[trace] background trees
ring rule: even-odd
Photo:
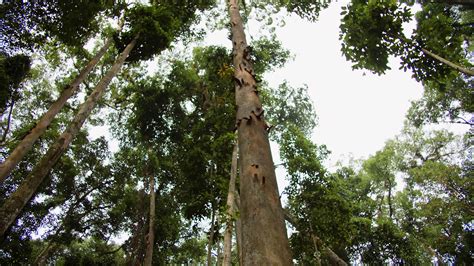
[[[120,264],[222,263],[224,223],[238,221],[248,214],[243,206],[230,219],[226,214],[233,145],[235,140],[236,94],[232,88],[236,68],[231,50],[219,46],[183,47],[176,40],[195,40],[199,12],[215,7],[213,2],[201,2],[197,5],[174,5],[167,1],[140,5],[93,3],[81,9],[76,2],[41,2],[24,4],[12,3],[2,4],[1,30],[4,46],[0,63],[0,78],[5,81],[2,93],[4,130],[1,149],[4,160],[34,126],[56,97],[111,35],[114,41],[85,79],[77,84],[78,93],[65,101],[63,108],[1,186],[0,206],[6,210],[8,197],[14,193],[81,108],[79,103],[87,97],[112,64],[118,52],[135,41],[121,73],[110,76],[109,89],[95,102],[96,108],[88,114],[86,127],[76,127],[77,135],[42,181],[0,243],[0,263]],[[471,163],[467,155],[471,148],[470,135],[460,137],[446,131],[423,128],[426,123],[445,121],[469,123],[466,115],[471,112],[470,73],[470,6],[423,2],[421,11],[414,16],[409,12],[413,3],[352,1],[344,12],[341,33],[344,54],[359,67],[382,73],[387,69],[387,57],[393,55],[425,85],[425,97],[413,104],[404,130],[368,159],[329,168],[325,160],[330,153],[326,147],[311,140],[310,135],[317,124],[315,110],[306,86],[293,87],[287,82],[272,89],[264,79],[264,73],[284,64],[291,57],[274,35],[264,33],[265,38],[252,37],[243,52],[245,62],[239,86],[258,85],[258,93],[265,107],[268,137],[279,149],[281,163],[275,166],[286,171],[288,186],[281,195],[286,219],[291,222],[290,246],[294,261],[299,264],[341,265],[363,262],[369,264],[424,264],[433,260],[472,265]],[[256,11],[273,27],[272,19],[283,9],[315,22],[320,10],[328,6],[317,1],[304,1],[300,3],[247,1],[239,5],[244,22]],[[417,18],[418,27],[410,37],[403,35],[404,22]],[[111,137],[98,138],[92,137],[99,126],[110,128]],[[114,31],[117,17],[122,12],[124,17],[123,31]],[[231,252],[232,263],[239,262],[239,242]],[[237,177],[236,199],[241,194],[242,170]],[[242,168],[243,154],[238,158]],[[179,48],[191,51],[179,53]]]

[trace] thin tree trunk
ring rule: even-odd
[[[237,252],[239,261],[239,265],[243,265],[242,258],[242,225],[240,217],[238,217],[235,222],[236,230],[235,229],[236,234]],[[240,210],[240,196],[237,190],[235,190],[235,203],[236,211]]]
[[[235,217],[235,185],[237,173],[237,163],[238,143],[235,142],[232,155],[231,170],[229,185],[227,199],[227,219],[226,221],[227,225],[224,236],[224,244],[223,265],[226,266],[230,266],[231,264],[232,237],[233,225]]]
[[[15,100],[14,102],[13,98],[9,108],[9,111],[7,119],[5,128],[1,128],[5,131],[2,134],[1,140],[0,141],[0,145],[4,144],[6,141],[7,136],[10,129],[11,123],[11,119],[13,111],[14,106],[15,104]],[[0,177],[0,184],[2,183],[4,179],[1,178],[1,175]],[[0,170],[1,172],[1,167],[3,164],[4,163],[0,164]]]
[[[40,253],[36,258],[33,264],[33,265],[38,266],[42,266],[46,265],[48,259],[51,255],[59,246],[57,243],[49,241],[47,245]]]
[[[238,132],[240,171],[241,214],[242,226],[242,252],[244,265],[292,265],[292,258],[280,201],[274,166],[271,153],[267,130],[268,126],[264,120],[262,107],[257,90],[257,85],[252,64],[250,60],[250,49],[246,42],[242,19],[239,12],[238,0],[228,0],[228,5],[230,17],[233,48],[233,59],[237,114],[236,124]]]
[[[389,211],[389,218],[392,218],[393,214],[392,197],[392,184],[389,179],[388,184],[388,197],[387,201],[388,199]]]
[[[328,247],[324,244],[324,243],[314,232],[310,232],[312,240],[319,246],[321,247],[328,257],[331,264],[331,265],[340,266],[347,266],[347,263],[343,260],[335,253]],[[286,221],[287,221],[296,228],[298,229],[298,227],[296,221],[287,210],[283,210],[285,217]]]
[[[78,112],[66,130],[61,135],[55,143],[51,145],[49,149],[39,162],[18,188],[5,202],[0,208],[0,239],[13,222],[36,191],[51,169],[59,159],[79,131],[81,127],[92,111],[98,101],[104,93],[111,80],[119,71],[131,51],[137,42],[138,34],[127,46],[104,77],[99,82],[84,104],[82,104]]]
[[[317,266],[321,266],[321,254],[317,239],[317,238],[314,237],[314,234],[311,234],[311,238],[313,243],[313,246],[315,250],[314,254],[315,260],[315,262]],[[314,232],[311,222],[309,222],[310,230],[312,232]]]
[[[458,71],[470,76],[474,76],[474,70],[471,70],[469,69],[458,65],[438,55],[423,48],[421,48],[422,52],[440,62],[447,65],[452,68]]]
[[[146,253],[144,261],[144,265],[147,266],[151,266],[152,264],[153,253],[154,243],[154,235],[155,213],[155,198],[156,194],[155,189],[155,180],[154,175],[150,175],[150,200],[149,221],[149,231],[147,237],[147,246]]]
[[[211,262],[212,256],[212,246],[214,239],[214,232],[215,228],[214,224],[215,220],[215,213],[214,206],[212,206],[211,220],[211,224],[210,228],[208,245],[207,256],[207,266],[211,266],[212,264],[212,260]]]
[[[109,48],[112,41],[112,39],[108,38],[102,48],[97,53],[81,71],[78,75],[61,93],[58,99],[50,106],[48,110],[40,119],[35,126],[22,140],[15,148],[4,162],[0,166],[0,183],[2,183],[21,160],[31,149],[33,145],[46,130],[54,118],[60,111],[67,101],[77,90],[81,84],[103,56]]]
[[[221,243],[220,239],[218,239],[217,244],[217,261],[216,265],[221,265],[223,257],[222,256],[222,247],[220,241]]]

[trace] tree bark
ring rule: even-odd
[[[474,71],[458,65],[442,57],[423,48],[421,48],[422,52],[440,62],[445,64],[454,69],[460,72],[470,76],[474,76]]]
[[[0,183],[2,183],[21,160],[31,149],[33,145],[46,130],[54,118],[60,111],[70,97],[78,90],[79,86],[85,79],[91,71],[97,64],[109,48],[113,38],[108,38],[102,48],[97,53],[81,71],[78,75],[61,93],[58,99],[50,106],[48,110],[40,119],[35,126],[21,141],[15,148],[4,162],[0,166]]]
[[[213,240],[214,236],[215,225],[214,227],[215,219],[215,213],[214,206],[212,206],[211,220],[211,224],[210,228],[207,254],[207,266],[211,266],[212,264],[212,246],[214,239]]]
[[[147,237],[147,246],[146,253],[144,261],[144,265],[147,266],[151,266],[152,264],[153,253],[154,243],[154,235],[155,213],[155,199],[156,195],[155,188],[155,180],[154,175],[150,174],[150,194],[149,227],[149,231]]]
[[[0,208],[0,238],[1,238],[31,198],[54,165],[59,159],[79,131],[81,127],[90,114],[110,83],[112,79],[118,72],[124,63],[129,54],[137,42],[138,34],[127,46],[106,74],[96,86],[94,90],[89,96],[84,104],[82,104],[78,112],[66,130],[61,135],[56,142],[52,144],[47,152],[26,178],[20,185],[16,191],[8,198]]]
[[[230,266],[231,264],[232,237],[233,226],[235,214],[235,185],[237,173],[237,164],[238,142],[234,146],[232,155],[231,170],[229,185],[227,199],[227,219],[226,221],[227,225],[224,236],[224,244],[223,265],[226,266]]]
[[[321,247],[328,257],[331,264],[331,265],[340,266],[347,266],[347,263],[343,260],[335,253],[328,247],[324,244],[324,243],[314,232],[310,232],[313,243],[314,242],[319,246]],[[285,217],[286,221],[287,221],[296,228],[301,231],[298,226],[296,221],[287,210],[283,210]]]
[[[250,48],[247,44],[242,21],[239,11],[238,0],[228,0],[228,6],[230,17],[233,48],[233,59],[237,114],[236,124],[238,132],[240,171],[240,179],[242,234],[242,252],[244,265],[292,265],[292,258],[280,201],[274,166],[268,138],[267,125],[264,120],[262,106],[258,94],[256,81],[252,64],[250,60]]]

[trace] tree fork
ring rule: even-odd
[[[257,86],[250,57],[250,50],[247,45],[237,0],[228,0],[228,7],[230,16],[233,50],[234,75],[237,111],[236,123],[238,132],[240,171],[240,180],[242,235],[242,259],[243,265],[292,265],[292,260],[278,189],[268,137],[267,128],[263,115],[264,112],[258,95]]]
[[[118,72],[124,63],[129,54],[136,44],[139,35],[137,35],[126,47],[115,62],[111,68],[95,87],[94,91],[90,94],[85,103],[82,104],[78,112],[67,128],[50,148],[21,184],[16,191],[12,193],[0,208],[0,239],[5,233],[21,212],[24,207],[29,201],[52,168],[56,163],[72,141],[91,112],[113,78]]]
[[[108,38],[104,44],[98,52],[80,72],[76,78],[63,90],[57,100],[50,106],[48,110],[40,119],[35,126],[22,140],[15,148],[4,162],[0,166],[0,183],[2,183],[21,160],[31,149],[33,145],[45,131],[55,117],[64,106],[69,98],[78,90],[79,86],[85,79],[91,71],[97,64],[109,48],[113,38]]]

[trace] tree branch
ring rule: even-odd
[[[311,231],[310,233],[311,237],[317,244],[317,245],[322,247],[322,251],[323,249],[327,254],[331,263],[331,265],[342,266],[347,266],[347,263],[343,260],[334,252],[327,246],[324,243],[315,233]],[[286,221],[287,221],[296,228],[298,228],[297,221],[291,215],[288,210],[284,209],[282,209]]]
[[[442,63],[443,63],[460,72],[470,76],[474,76],[474,70],[469,69],[458,65],[442,57],[423,48],[420,48],[422,52],[431,57]]]
[[[15,102],[13,99],[12,102],[10,106],[9,112],[7,120],[6,128],[4,128],[4,131],[2,135],[2,140],[1,138],[0,143],[5,143],[7,135],[10,129],[11,122],[11,118],[13,109]]]

